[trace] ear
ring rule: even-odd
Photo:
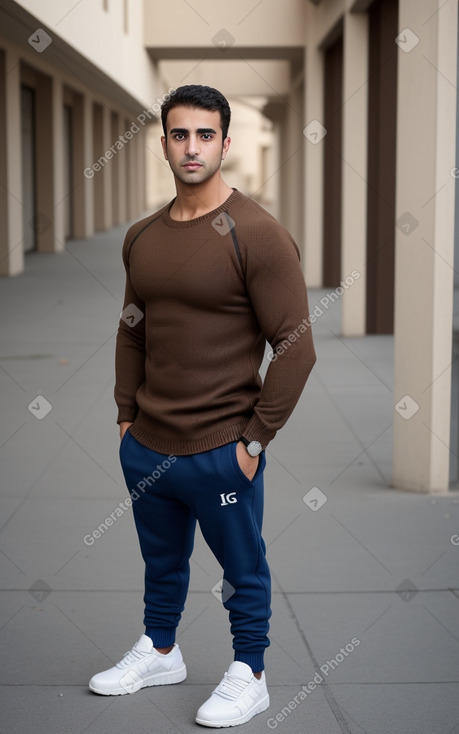
[[[165,136],[161,136],[161,143],[163,151],[164,156],[166,160],[168,160],[167,153],[167,142]]]
[[[231,141],[231,137],[226,137],[224,141],[223,140],[222,155],[222,160],[225,160],[227,154],[230,146]]]

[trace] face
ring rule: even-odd
[[[184,183],[193,185],[205,182],[218,172],[229,148],[230,138],[222,139],[222,130],[220,124],[220,112],[202,109],[177,106],[169,111],[167,118],[167,139],[163,136],[161,140],[165,157],[175,177]]]

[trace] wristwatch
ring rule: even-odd
[[[262,451],[262,444],[258,441],[248,441],[244,436],[240,436],[239,440],[245,445],[246,449],[250,456],[255,457],[259,455]]]

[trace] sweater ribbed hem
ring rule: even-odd
[[[234,654],[234,660],[237,661],[242,662],[250,666],[254,674],[260,672],[264,670],[264,652],[247,652],[236,650]]]
[[[140,411],[135,421],[129,430],[132,436],[140,443],[144,446],[159,453],[170,455],[190,455],[200,453],[214,449],[238,439],[247,425],[247,419],[243,419],[239,422],[219,429],[198,439],[188,440],[166,439],[158,436],[154,429],[150,424],[148,417]]]

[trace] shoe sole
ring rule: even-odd
[[[247,722],[256,715],[266,710],[270,706],[269,693],[265,698],[242,716],[237,719],[220,721],[207,721],[196,717],[195,721],[200,725],[215,728],[221,728],[241,725]]]
[[[155,674],[146,679],[140,677],[134,671],[126,673],[126,677],[125,685],[115,689],[107,690],[99,689],[90,682],[89,687],[92,692],[101,695],[121,695],[132,694],[144,688],[159,685],[169,685],[181,683],[186,679],[187,673],[185,663],[180,668],[167,673]]]

